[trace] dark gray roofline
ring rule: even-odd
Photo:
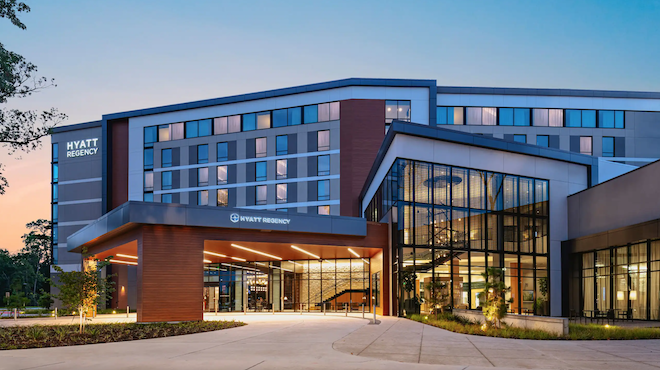
[[[72,131],[97,127],[101,127],[102,125],[102,121],[93,121],[91,122],[81,123],[63,126],[56,127],[52,129],[52,134],[56,134],[66,132]]]
[[[339,80],[312,84],[245,94],[190,102],[143,109],[136,110],[103,115],[103,120],[111,120],[132,117],[171,112],[189,109],[193,109],[217,105],[234,103],[288,95],[318,91],[349,86],[381,86],[404,87],[426,87],[432,90],[430,95],[435,102],[435,96],[436,80],[396,79],[348,78]]]
[[[438,94],[475,94],[498,95],[516,95],[539,96],[555,96],[578,97],[618,98],[655,99],[660,99],[660,92],[621,91],[595,90],[563,89],[529,88],[504,88],[482,87],[462,87],[438,86],[437,89]]]
[[[550,148],[539,147],[535,145],[513,142],[486,136],[462,132],[449,129],[399,121],[393,121],[381,146],[360,194],[360,202],[361,204],[371,183],[396,135],[401,134],[480,147],[545,158],[583,165],[590,167],[588,182],[590,187],[597,183],[598,158],[586,155]]]

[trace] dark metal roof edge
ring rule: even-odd
[[[456,143],[533,156],[588,166],[592,169],[597,168],[598,158],[590,156],[551,148],[539,147],[535,145],[513,142],[491,137],[463,132],[450,129],[400,121],[393,121],[381,146],[360,194],[360,204],[364,199],[365,195],[379,168],[395,136],[401,134]]]
[[[72,131],[97,127],[101,127],[103,120],[95,121],[73,124],[64,126],[54,127],[50,133],[55,134]]]
[[[647,99],[660,99],[660,92],[628,91],[600,90],[572,89],[531,88],[511,88],[507,87],[503,88],[489,87],[469,87],[447,86],[438,86],[437,89],[438,94],[472,94],[495,95],[516,95],[539,96],[558,96],[581,97],[614,98]]]
[[[404,79],[385,79],[363,78],[349,78],[347,79],[337,80],[298,86],[277,89],[217,98],[175,104],[129,111],[115,113],[103,115],[103,119],[110,120],[171,112],[189,109],[193,109],[225,104],[242,102],[267,98],[326,90],[331,89],[350,86],[381,86],[404,87],[422,87],[435,88],[437,80]]]

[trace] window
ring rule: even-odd
[[[287,201],[287,184],[277,184],[276,189],[276,202],[279,204],[288,202]]]
[[[279,110],[274,110],[272,113],[272,127],[276,128],[279,127],[283,127],[287,126],[287,109],[281,109]]]
[[[514,112],[513,108],[500,108],[499,111],[499,125],[502,126],[513,126],[514,118]]]
[[[57,244],[58,242],[58,226],[53,224],[52,231],[53,244]]]
[[[199,128],[198,121],[190,121],[185,123],[185,128],[186,132],[185,134],[186,138],[195,138],[199,136]]]
[[[144,141],[145,147],[152,146],[153,146],[153,143],[157,142],[157,128],[154,126],[150,127],[145,127],[144,130]]]
[[[54,202],[58,202],[58,184],[56,183],[52,185],[52,201]]]
[[[549,147],[549,135],[537,135],[536,138],[536,145],[539,146],[545,147]]]
[[[170,171],[163,171],[165,172],[161,172],[161,189],[163,190],[167,190],[172,189],[172,172]]]
[[[161,197],[161,203],[165,203],[169,204],[173,202],[172,198],[172,194],[162,194]]]
[[[58,204],[52,204],[52,218],[53,222],[58,222]]]
[[[197,186],[208,186],[209,184],[209,171],[208,167],[203,167],[205,168],[198,168],[197,171]]]
[[[59,155],[58,151],[59,146],[58,143],[53,143],[52,146],[52,162],[58,162]]]
[[[288,136],[286,135],[281,135],[276,137],[276,155],[284,155],[288,154]]]
[[[324,155],[322,156],[318,156],[317,159],[317,174],[318,176],[322,176],[329,175],[330,173],[330,156],[328,155]]]
[[[526,143],[526,135],[520,134],[514,134],[513,136],[514,142],[522,143]]]
[[[171,137],[172,140],[177,140],[184,139],[185,136],[184,123],[182,122],[178,123],[174,123],[170,125],[170,129]]]
[[[270,112],[263,112],[257,114],[257,129],[264,129],[271,128],[271,117]]]
[[[208,205],[208,191],[206,190],[202,190],[204,191],[198,191],[197,194],[197,205],[204,206]]]
[[[533,126],[545,127],[549,126],[549,110],[547,109],[534,109],[532,110],[533,118]]]
[[[243,114],[242,117],[242,131],[251,131],[256,129],[256,114],[252,113],[248,114]]]
[[[266,181],[267,179],[267,162],[263,161],[265,162],[259,162],[255,163],[255,180],[258,181]]]
[[[161,125],[159,126],[158,127],[158,140],[159,142],[170,141],[171,139],[170,125]]]
[[[530,109],[526,108],[515,108],[514,111],[514,126],[530,126]]]
[[[299,125],[302,123],[302,108],[298,107],[294,107],[296,108],[289,108],[287,109],[288,113],[288,126]]]
[[[403,121],[410,122],[411,116],[411,108],[410,101],[399,100],[399,101],[392,100],[388,100],[386,103],[385,111],[386,124],[390,124],[394,120],[398,120]]]
[[[217,183],[218,185],[227,184],[228,178],[228,166],[224,165],[222,166],[218,166],[217,169]]]
[[[145,170],[149,170],[154,168],[154,160],[153,155],[154,153],[153,148],[146,148],[148,149],[144,149],[144,168]]]
[[[217,206],[222,207],[227,207],[228,205],[228,189],[218,189],[217,192]]]
[[[147,171],[145,172],[144,173],[144,191],[153,191],[154,189],[154,173],[151,171]]]
[[[318,122],[318,106],[316,105],[309,105],[311,106],[307,106],[303,107],[303,113],[304,121],[303,121],[305,124]]]
[[[267,185],[258,185],[260,186],[256,186],[255,191],[256,192],[255,197],[255,201],[257,205],[262,205],[267,203]]]
[[[220,142],[222,143],[217,143],[217,161],[220,162],[227,161],[228,159],[228,143],[226,142]]]
[[[143,198],[145,202],[153,202],[153,193],[149,192],[151,193],[144,193],[144,197]]]
[[[283,160],[277,160],[276,163],[277,179],[286,179],[288,176],[288,163],[286,159],[281,159]]]
[[[228,128],[227,117],[222,117],[218,118],[214,118],[214,133],[215,135],[228,133]]]
[[[161,154],[161,167],[165,168],[166,167],[171,167],[172,165],[172,149],[162,149]]]
[[[267,156],[267,140],[264,136],[264,138],[259,138],[255,139],[255,156],[256,158],[265,157]]]
[[[330,118],[329,118],[331,121],[340,119],[340,102],[331,102],[333,103],[329,103],[330,107]]]
[[[565,111],[566,123],[565,127],[581,127],[582,125],[582,115],[580,110],[571,110],[567,109]]]
[[[592,137],[590,136],[581,136],[580,139],[580,153],[583,154],[592,155]]]
[[[548,111],[549,123],[549,127],[563,127],[563,121],[564,113],[562,109],[549,109]]]
[[[615,142],[614,137],[603,137],[602,140],[602,156],[605,157],[613,157],[615,156],[615,152],[614,148],[615,146]]]
[[[595,128],[596,126],[596,111],[594,110],[582,110],[582,127],[591,128]]]
[[[241,130],[241,116],[239,115],[233,115],[235,116],[231,116],[227,117],[228,121],[228,133],[233,133],[240,132]]]
[[[320,215],[330,215],[330,206],[328,205],[324,205],[322,206],[318,206],[317,209],[317,213]]]
[[[317,181],[317,200],[329,200],[330,198],[330,192],[329,188],[330,180],[321,180]]]
[[[197,155],[198,153],[197,162],[199,164],[208,163],[209,159],[208,152],[208,144],[204,144],[202,145],[198,145],[197,148]]]
[[[330,134],[329,130],[324,130],[322,131],[318,131],[317,134],[317,150],[320,151],[326,151],[330,149],[330,138],[329,134]]]
[[[54,182],[58,182],[59,176],[59,171],[58,169],[59,167],[57,163],[54,163],[52,167],[52,181]]]
[[[624,111],[598,110],[598,127],[603,128],[624,128],[624,122],[623,124],[624,116]]]
[[[330,120],[330,110],[329,103],[324,103],[322,104],[318,104],[318,122],[325,122]]]
[[[490,108],[472,107],[468,107],[467,110],[467,125],[497,125],[497,108]]]

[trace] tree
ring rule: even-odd
[[[39,290],[43,290],[48,287],[40,285],[47,283],[47,277],[49,274],[49,268],[51,260],[51,245],[52,239],[51,234],[52,226],[50,221],[44,219],[40,219],[29,223],[25,225],[30,231],[22,236],[25,247],[19,252],[18,257],[24,260],[29,267],[27,270],[31,272],[30,277],[25,281],[31,285],[31,297],[35,304],[38,299],[39,295]]]
[[[60,112],[55,108],[40,112],[33,110],[24,111],[2,107],[0,111],[0,146],[8,148],[9,155],[19,150],[26,152],[39,148],[42,138],[50,133],[52,128],[66,119],[66,115]],[[8,50],[0,42],[0,104],[6,104],[9,99],[27,97],[45,88],[56,86],[53,79],[48,79],[44,77],[36,77],[37,67],[18,54]],[[14,0],[0,0],[0,18],[6,18],[14,25],[24,30],[26,26],[18,18],[19,13],[26,13],[31,10],[25,3]],[[0,195],[4,193],[8,183],[2,172],[3,167],[0,162]]]
[[[425,289],[429,294],[427,300],[429,304],[432,308],[430,313],[435,313],[437,320],[438,311],[444,313],[445,309],[449,304],[449,285],[447,281],[443,281],[438,278],[430,282],[425,285]]]
[[[505,293],[511,289],[506,286],[503,280],[504,273],[502,269],[490,267],[482,275],[486,281],[483,292],[479,293],[479,299],[482,303],[482,310],[486,320],[486,327],[501,327],[501,320],[506,316],[507,310],[507,303],[504,298]]]
[[[59,266],[53,264],[53,268],[60,274],[58,278],[59,283],[51,282],[59,289],[59,293],[54,295],[55,298],[59,299],[66,308],[79,311],[80,320],[80,333],[84,332],[86,317],[91,312],[105,299],[108,294],[114,291],[114,282],[110,281],[112,276],[102,277],[101,273],[101,269],[109,264],[110,256],[103,260],[91,259],[85,256],[81,271],[74,271],[66,272]]]
[[[15,309],[13,308],[19,309],[26,306],[30,302],[23,292],[15,291],[7,297],[4,298],[5,305],[11,310]]]

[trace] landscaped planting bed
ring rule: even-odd
[[[481,323],[475,323],[457,316],[447,313],[437,315],[431,315],[412,315],[408,317],[409,319],[458,333],[494,337],[524,339],[549,340],[622,340],[645,339],[660,339],[660,328],[627,328],[607,325],[585,324],[569,324],[569,334],[565,336],[560,336],[540,330],[535,330],[511,327],[504,325],[500,329],[496,328],[485,328]]]
[[[0,350],[52,347],[114,342],[165,337],[214,331],[242,326],[246,323],[235,321],[197,321],[195,322],[142,324],[130,323],[92,324],[86,325],[85,333],[79,334],[79,325],[43,325],[0,327]]]

